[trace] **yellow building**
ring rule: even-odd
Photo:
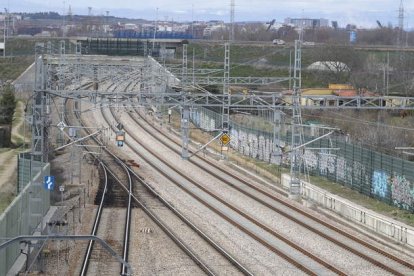
[[[301,96],[311,96],[313,97],[301,98],[301,105],[306,106],[319,106],[327,104],[330,105],[330,102],[326,103],[325,100],[326,100],[325,96],[336,96],[337,92],[355,90],[353,86],[346,84],[329,84],[329,88],[312,88],[302,89]],[[291,104],[291,93],[289,93],[284,96],[284,102]]]
[[[302,95],[305,96],[315,96],[311,98],[301,98],[301,105],[308,106],[317,105],[319,106],[322,99],[317,96],[328,96],[333,95],[334,90],[329,88],[316,88],[312,89],[306,89],[302,90]]]
[[[355,89],[352,85],[344,84],[329,84],[329,89],[336,90],[353,90]]]

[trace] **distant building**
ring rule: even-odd
[[[52,33],[49,31],[41,31],[43,32],[33,35],[36,37],[52,37]]]
[[[210,23],[213,21],[210,21],[209,23],[209,26],[205,28],[203,32],[203,36],[206,38],[210,37],[214,31],[221,30],[225,28],[224,23],[220,23],[215,25],[211,25]]]
[[[206,23],[211,26],[218,25],[224,25],[224,21],[218,20],[211,20]]]
[[[330,20],[321,18],[321,19],[300,18],[299,18],[286,18],[285,20],[285,24],[289,24],[295,26],[295,27],[312,28],[322,28],[329,27],[329,21]]]
[[[126,23],[124,27],[126,31],[127,30],[137,30],[137,25],[132,23]]]
[[[192,26],[190,31],[193,37],[193,38],[200,39],[204,37],[204,32],[206,28],[206,25],[204,24],[196,24]]]

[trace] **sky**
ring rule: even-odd
[[[55,11],[61,14],[67,12],[70,4],[73,14],[88,14],[88,6],[92,8],[92,15],[103,15],[108,10],[110,15],[131,18],[140,18],[150,20],[156,20],[158,7],[158,20],[188,21],[193,20],[223,20],[228,22],[230,17],[230,0],[176,0],[172,1],[162,0],[152,0],[148,1],[132,0],[61,0],[0,0],[0,9],[7,8],[11,12]],[[380,20],[383,25],[398,25],[398,12],[400,0],[313,0],[309,1],[293,0],[285,1],[273,0],[235,0],[235,21],[269,21],[275,18],[277,22],[283,22],[286,17],[297,18],[305,17],[310,18],[324,18],[338,21],[341,27],[349,23],[355,24],[360,27],[376,27],[376,20]],[[414,27],[414,12],[414,0],[403,0],[405,11],[405,29]]]

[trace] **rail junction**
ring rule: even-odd
[[[207,71],[198,70],[192,78],[187,69],[186,45],[184,45],[181,76],[174,74],[150,56],[135,58],[82,55],[82,45],[78,42],[75,54],[66,55],[64,41],[59,45],[57,54],[53,52],[52,45],[37,45],[36,58],[36,87],[32,97],[32,161],[48,162],[48,152],[53,150],[50,141],[51,127],[61,128],[61,133],[70,143],[59,145],[59,149],[75,144],[92,153],[95,146],[104,150],[94,158],[99,164],[103,183],[99,205],[89,238],[85,236],[50,237],[54,239],[89,239],[99,236],[103,243],[111,239],[111,256],[116,256],[116,262],[103,258],[93,241],[89,242],[79,271],[79,275],[100,274],[103,266],[108,274],[132,275],[137,265],[130,252],[138,250],[131,239],[131,219],[136,209],[141,209],[188,259],[184,263],[189,266],[189,274],[204,272],[208,275],[231,274],[257,275],[280,272],[316,275],[352,274],[407,275],[414,272],[414,264],[405,256],[401,257],[366,237],[356,237],[352,231],[327,220],[287,199],[287,195],[297,197],[300,193],[300,167],[303,144],[301,129],[301,109],[367,109],[414,110],[414,98],[392,97],[319,97],[301,95],[301,41],[296,41],[293,93],[288,97],[280,92],[264,93],[252,91],[248,93],[230,93],[230,85],[258,85],[289,81],[290,77],[272,78],[243,78],[230,76],[230,44],[225,45],[223,77],[210,77]],[[230,113],[235,110],[271,110],[274,115],[274,145],[278,146],[280,125],[280,111],[292,112],[291,179],[289,192],[276,191],[223,166],[212,157],[202,157],[190,142],[190,110],[199,107],[219,108],[222,112],[220,136],[229,132]],[[166,133],[165,129],[157,126],[156,120],[144,111],[150,107],[158,117],[162,109],[175,110],[180,113],[181,137]],[[99,229],[111,224],[114,217],[124,221],[111,236]],[[133,168],[126,158],[136,159],[152,176],[146,178],[140,175],[140,169]],[[104,134],[108,132],[124,135],[117,147],[109,142]],[[205,90],[205,85],[222,85],[224,91],[218,95]],[[154,178],[163,179],[169,188],[154,185]],[[77,136],[67,138],[68,129],[75,129]],[[187,202],[175,201],[174,193],[180,194]],[[286,227],[279,227],[273,217],[280,219]],[[58,115],[52,119],[51,110],[56,108]],[[98,121],[100,125],[95,132],[91,131]],[[243,248],[236,248],[238,240]],[[313,243],[302,238],[314,239]],[[280,267],[269,265],[276,262]],[[124,153],[118,153],[121,146]],[[206,219],[212,222],[206,226]]]

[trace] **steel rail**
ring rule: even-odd
[[[187,175],[177,169],[171,164],[151,149],[140,142],[138,140],[132,132],[130,136],[147,151],[153,155],[162,162],[185,179],[226,206],[253,223],[266,231],[278,239],[281,240],[304,255],[312,259],[316,262],[339,275],[345,275],[347,274],[318,257],[312,254],[281,235],[253,218],[241,210],[233,206],[201,185],[196,182]],[[311,275],[317,275],[317,273],[292,257],[275,247],[264,239],[226,215],[216,207],[213,206],[184,186],[173,179],[165,172],[159,169],[157,165],[152,161],[134,148],[127,140],[126,144],[138,155],[148,163],[159,171],[163,175],[188,194],[216,213],[221,217],[253,238],[263,245],[303,271]],[[103,113],[105,120],[109,121],[105,114]]]
[[[209,160],[200,156],[196,156],[201,160],[223,173],[233,178],[265,196],[286,206],[320,224],[366,247],[406,267],[414,270],[414,264],[408,262],[359,238],[354,236],[339,228],[317,217],[312,215],[305,211],[295,206],[286,200],[279,198],[236,175],[232,174],[227,170],[219,166],[210,160]],[[397,271],[383,263],[378,261],[367,255],[363,254],[346,244],[337,240],[336,238],[332,237],[313,227],[311,227],[304,222],[296,218],[289,213],[276,208],[263,200],[241,188],[233,184],[221,176],[213,172],[208,168],[197,163],[190,159],[189,161],[198,167],[202,167],[204,171],[212,175],[233,188],[259,202],[265,206],[278,213],[329,240],[359,256],[372,263],[396,275],[402,275]],[[149,126],[161,135],[176,144],[179,145],[175,140],[161,132],[158,128],[148,122],[146,118],[139,116],[144,119]],[[170,144],[164,143],[159,139],[160,142],[178,154],[180,154],[179,150],[173,148]],[[144,126],[130,114],[129,114],[134,121],[148,132],[148,127]]]

